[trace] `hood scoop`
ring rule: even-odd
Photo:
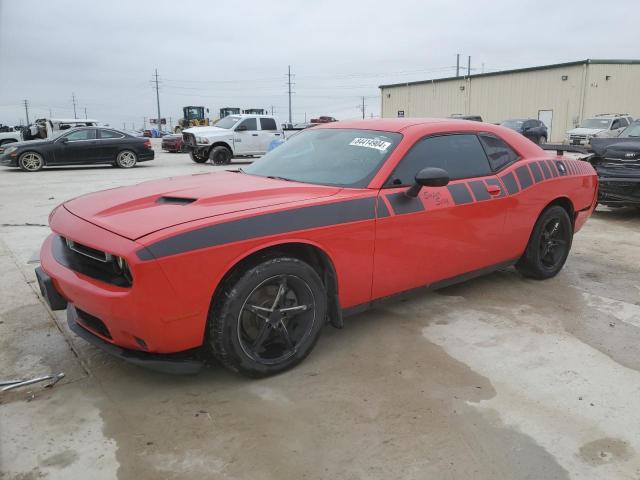
[[[157,199],[155,203],[162,204],[187,205],[196,201],[198,199],[192,198],[179,197],[171,196],[162,196]]]

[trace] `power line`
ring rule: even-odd
[[[72,93],[72,99],[74,115],[74,119],[77,119],[76,106],[76,100],[75,93]]]
[[[26,116],[27,125],[29,125],[29,119],[28,104],[28,100],[25,99],[23,102],[25,108],[25,112]]]
[[[160,107],[159,94],[159,85],[157,68],[156,67],[154,77],[156,78],[152,81],[155,83],[156,96],[157,104],[157,116],[158,128],[161,132],[162,130],[161,119]]]

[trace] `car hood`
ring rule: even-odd
[[[5,148],[10,147],[36,146],[48,144],[52,142],[54,140],[50,139],[41,139],[37,140],[31,140],[25,141],[13,142],[3,145]]]
[[[134,240],[164,228],[205,218],[237,212],[325,197],[334,195],[340,191],[339,187],[320,186],[273,179],[235,172],[220,172],[170,178],[146,182],[131,186],[97,192],[73,199],[64,204],[65,208],[75,215],[93,224],[129,239]]]
[[[196,136],[216,136],[233,135],[233,130],[221,128],[213,126],[211,127],[195,127],[189,128],[184,130],[184,132],[191,133]]]
[[[580,128],[575,128],[568,131],[567,130],[567,134],[572,135],[594,135],[601,132],[608,130],[606,129],[588,128],[578,127]]]

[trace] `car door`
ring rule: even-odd
[[[54,163],[63,164],[80,164],[93,163],[99,156],[99,148],[96,136],[96,128],[79,128],[71,131],[61,136],[55,140]]]
[[[260,135],[259,148],[262,153],[266,152],[269,146],[273,140],[282,139],[282,132],[278,131],[277,123],[274,118],[265,117],[260,119]]]
[[[101,128],[97,130],[98,132],[98,137],[99,151],[97,161],[106,162],[115,161],[117,154],[120,150],[125,136],[123,133],[114,130]]]
[[[428,136],[418,141],[399,163],[379,193],[372,295],[377,298],[429,284],[434,284],[507,261],[502,252],[505,241],[503,231],[508,203],[502,183],[492,171],[491,164],[499,166],[518,157],[514,154],[508,159],[508,152],[491,151],[495,160],[491,163],[480,138],[474,133]],[[444,168],[452,179],[446,187],[422,188],[417,198],[407,197],[406,192],[417,172],[426,167]]]
[[[254,116],[251,118],[246,118],[239,123],[235,128],[234,135],[234,139],[235,155],[250,155],[259,151],[259,134],[257,120]]]
[[[523,124],[523,134],[524,136],[532,141],[537,143],[538,133],[536,127],[535,129],[535,124],[536,123],[531,120],[526,120]]]

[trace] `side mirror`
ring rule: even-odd
[[[234,130],[239,131],[245,131],[247,130],[247,126],[245,125],[240,125]]]
[[[448,173],[444,169],[432,167],[427,167],[418,172],[415,177],[415,183],[407,190],[406,195],[415,198],[419,193],[422,187],[439,187],[446,186],[449,182],[450,179]]]

